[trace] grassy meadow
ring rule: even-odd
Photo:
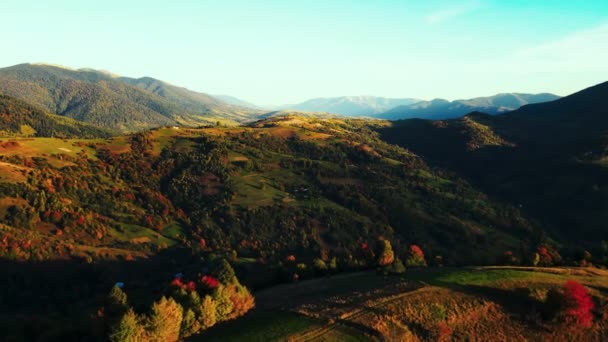
[[[257,309],[241,319],[226,323],[192,340],[234,341],[238,340],[261,341],[523,341],[600,341],[608,338],[608,323],[600,317],[608,299],[608,272],[597,269],[510,267],[480,267],[476,268],[437,268],[408,270],[405,275],[384,277],[371,272],[354,273],[278,286],[256,294]],[[574,328],[542,316],[548,290],[558,288],[568,279],[574,279],[587,287],[596,304],[596,320],[591,328]]]

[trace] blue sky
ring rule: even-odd
[[[3,31],[0,67],[27,62],[44,62],[78,68],[88,67],[133,77],[151,76],[198,91],[216,94],[227,94],[260,104],[281,104],[298,102],[309,98],[348,95],[457,99],[507,92],[553,92],[562,96],[608,79],[608,0],[571,1],[495,0],[409,1],[405,0],[345,1],[341,0],[275,1],[188,0],[176,1],[53,1],[3,0],[0,12],[0,27]]]

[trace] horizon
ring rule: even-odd
[[[536,3],[476,0],[455,2],[437,1],[419,3],[384,0],[372,4],[338,1],[328,4],[317,1],[287,5],[277,1],[230,1],[219,4],[210,1],[181,3],[177,6],[144,5],[139,1],[125,5],[115,1],[91,5],[68,0],[52,5],[10,1],[0,18],[6,27],[21,28],[7,37],[8,47],[0,57],[0,65],[9,66],[26,63],[66,66],[75,69],[89,68],[134,78],[151,77],[198,92],[217,95],[228,95],[261,106],[278,106],[299,103],[310,99],[350,96],[455,100],[489,96],[501,93],[549,93],[564,96],[608,80],[608,48],[603,44],[608,38],[608,3],[590,0],[582,4],[542,1]],[[46,25],[48,18],[53,18],[53,25]]]

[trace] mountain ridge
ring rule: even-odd
[[[408,98],[391,98],[372,96],[342,96],[340,97],[329,97],[313,98],[297,104],[286,105],[278,106],[277,109],[283,109],[300,110],[310,112],[324,112],[348,116],[373,116],[386,110],[402,104],[411,104],[421,100]]]
[[[95,70],[83,69],[76,70],[46,65],[20,64],[12,67],[0,69],[0,92],[20,99],[50,112],[108,128],[124,131],[132,131],[176,124],[194,126],[214,123],[219,120],[235,123],[250,120],[249,116],[257,110],[230,105],[207,94],[195,92],[148,77],[136,79],[125,77],[119,77]]]
[[[460,117],[468,113],[478,111],[496,115],[501,114],[518,109],[526,104],[552,101],[560,98],[559,96],[548,93],[531,94],[521,93],[500,93],[495,95],[468,99],[462,99],[451,101],[443,99],[436,99],[429,101],[423,101],[403,106],[396,107],[378,115],[375,117],[391,120],[418,118],[423,119],[439,120]]]

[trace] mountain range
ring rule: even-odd
[[[228,95],[210,95],[189,90],[151,77],[133,78],[119,76],[106,71],[90,69],[72,69],[65,67],[42,64],[22,64],[0,69],[0,93],[26,102],[48,113],[62,116],[120,132],[128,132],[168,125],[197,126],[220,123],[233,124],[249,122],[290,111],[324,113],[355,117],[372,117],[392,120],[410,118],[443,119],[459,117],[471,112],[479,111],[491,114],[499,114],[514,110],[524,105],[555,100],[558,96],[550,94],[527,94],[511,93],[450,102],[442,99],[427,101],[411,98],[391,98],[368,96],[351,96],[311,99],[298,104],[279,106],[270,110]],[[314,114],[319,117],[325,114]]]
[[[492,96],[473,98],[474,99],[449,101],[442,99],[436,99],[429,101],[422,101],[411,104],[398,106],[376,116],[380,118],[392,120],[412,118],[431,119],[439,120],[460,117],[466,114],[477,111],[492,114],[500,114],[515,110],[525,105],[529,104],[553,101],[561,97],[548,93],[536,94],[508,93],[503,93]]]
[[[412,104],[421,101],[417,99],[407,98],[396,99],[398,98],[390,98],[370,96],[345,96],[343,97],[317,98],[312,99],[296,104],[279,106],[277,109],[286,109],[310,112],[324,112],[354,117],[363,116],[371,117],[384,112],[392,108],[399,106]]]

